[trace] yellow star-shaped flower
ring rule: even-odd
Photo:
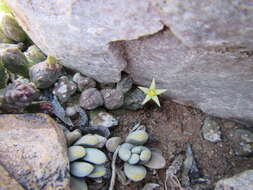
[[[141,87],[137,87],[141,90],[146,94],[146,96],[143,102],[142,103],[143,105],[152,99],[160,108],[160,103],[158,98],[158,94],[159,95],[167,91],[166,89],[156,89],[155,79],[153,78],[152,82],[149,88]]]

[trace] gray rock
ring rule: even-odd
[[[46,57],[42,51],[35,45],[31,45],[24,53],[24,54],[26,58],[30,64],[30,65],[34,65],[35,64],[43,61],[46,60]]]
[[[80,106],[84,108],[85,109],[89,110],[96,109],[98,107],[102,106],[104,102],[103,99],[103,98],[100,92],[95,88],[90,88],[85,90],[84,90],[81,95],[79,102],[80,102]]]
[[[166,96],[179,103],[197,107],[212,115],[234,119],[242,119],[253,123],[252,86],[252,58],[251,54],[253,45],[251,36],[252,32],[252,2],[240,0],[232,1],[228,0],[211,2],[199,0],[193,1],[185,1],[177,0],[173,1],[151,0],[140,1],[128,0],[108,0],[106,4],[99,1],[79,1],[63,3],[59,0],[45,0],[42,5],[39,1],[27,1],[7,0],[19,22],[42,51],[49,55],[53,55],[60,59],[61,63],[101,82],[119,82],[121,70],[128,72],[136,83],[143,86],[149,84],[154,77],[159,88],[168,89]],[[164,27],[163,23],[168,27],[161,31]],[[60,37],[62,40],[54,40]]]
[[[78,90],[81,92],[86,89],[91,88],[95,88],[96,86],[96,81],[93,79],[89,77],[85,77],[80,74],[81,73],[76,73],[73,77],[73,81],[76,82],[77,86],[78,86]]]
[[[204,123],[202,127],[202,134],[204,139],[209,141],[212,142],[217,142],[221,141],[221,136],[220,125],[213,119],[209,117],[204,120]]]
[[[142,108],[143,107],[142,103],[145,97],[145,94],[140,90],[136,88],[136,89],[133,90],[127,93],[126,93],[124,101],[124,108],[131,110],[137,110]]]
[[[247,170],[243,172],[233,176],[233,177],[228,178],[219,180],[216,184],[215,189],[216,190],[224,190],[228,189],[243,190],[251,190],[253,186],[253,170]]]
[[[76,92],[77,87],[75,83],[66,76],[63,76],[58,79],[58,80],[54,85],[54,87],[53,94],[57,96],[59,100],[63,103],[67,102],[72,95]]]
[[[67,147],[65,138],[62,130],[56,122],[50,117],[45,114],[29,114],[7,115],[2,114],[0,117],[0,150],[1,148],[0,157],[0,163],[15,180],[25,189],[49,189],[47,190],[64,189],[69,190],[69,175],[67,171],[69,170],[69,161],[67,155]]]
[[[117,87],[116,88],[124,93],[128,92],[132,87],[133,83],[133,80],[127,75],[123,75],[121,79],[117,84]]]
[[[124,95],[122,91],[115,89],[103,89],[102,91],[101,89],[102,96],[103,94],[104,101],[104,105],[107,109],[112,110],[120,108],[123,105],[124,101]]]
[[[66,107],[66,110],[65,111],[67,116],[70,117],[74,116],[78,113],[77,112],[76,106],[70,106]]]
[[[106,112],[101,111],[103,112],[98,112],[90,121],[90,126],[93,127],[109,128],[115,126],[119,125],[118,124],[118,120],[112,115]]]
[[[232,143],[233,147],[234,150],[236,155],[241,156],[253,156],[253,134],[251,131],[244,129],[230,129],[228,136],[228,137]]]

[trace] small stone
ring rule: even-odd
[[[85,156],[86,154],[85,148],[84,148],[81,146],[72,146],[68,148],[68,155],[70,162],[77,160]]]
[[[88,176],[88,177],[93,178],[97,178],[102,177],[106,174],[106,170],[105,166],[101,165],[96,165],[94,171],[89,175]]]
[[[92,173],[93,169],[94,171],[94,166],[89,163],[85,162],[74,162],[70,164],[70,171],[73,176],[78,177],[85,177]]]
[[[71,132],[67,132],[66,135],[65,133],[68,145],[72,145],[75,141],[81,137],[82,135],[81,131],[79,129],[75,129],[75,130]]]
[[[96,86],[96,81],[93,79],[89,77],[85,77],[80,74],[81,73],[76,73],[73,77],[73,81],[77,84],[78,88],[79,91],[81,92],[85,90],[86,89],[91,88],[95,88]]]
[[[120,159],[124,161],[128,161],[130,158],[132,154],[131,151],[131,147],[132,149],[133,145],[126,143],[124,143],[124,145],[123,143],[119,149],[118,156],[119,154]]]
[[[115,118],[110,114],[106,112],[99,112],[98,114],[91,119],[90,124],[91,127],[100,127],[109,128],[115,126],[119,125],[118,124],[118,120]]]
[[[140,160],[144,162],[148,162],[151,158],[152,154],[150,150],[147,148],[143,150],[140,155]]]
[[[129,91],[132,87],[133,83],[133,81],[131,77],[127,75],[123,75],[121,79],[117,84],[117,85],[116,89],[123,92],[124,94]]]
[[[128,135],[125,142],[130,143],[136,145],[141,145],[145,144],[148,140],[149,137],[147,132],[144,130],[137,130],[133,132]]]
[[[161,186],[158,184],[152,183],[148,183],[146,184],[145,185],[142,190],[153,190],[158,188],[159,187]]]
[[[232,142],[233,148],[235,152],[236,155],[241,156],[251,156],[253,153],[253,134],[250,130],[242,129],[231,129],[229,132],[228,137],[231,142]]]
[[[204,124],[202,128],[202,132],[204,139],[209,141],[212,142],[217,142],[221,141],[221,136],[220,125],[213,119],[209,117],[205,119]]]
[[[76,115],[77,113],[77,111],[76,106],[68,106],[65,111],[67,116],[72,117]]]
[[[117,148],[123,141],[121,137],[111,137],[111,138],[107,140],[106,145],[106,149],[110,152],[115,152]]]
[[[107,109],[112,110],[120,108],[123,105],[124,101],[124,95],[121,91],[114,89],[105,89],[101,90],[101,92],[103,96],[104,100],[104,104]]]
[[[80,178],[82,179],[78,178],[72,177],[70,179],[70,186],[71,190],[88,190],[88,188],[87,184],[84,179]]]
[[[104,102],[103,98],[100,92],[95,88],[91,88],[84,90],[81,95],[79,102],[80,102],[80,106],[84,108],[85,109],[90,110],[95,109],[100,106],[102,106]]]
[[[143,107],[142,103],[145,97],[145,95],[142,91],[138,89],[135,89],[131,91],[126,93],[124,100],[124,104],[123,107],[130,110],[137,110],[143,108]]]
[[[94,146],[98,145],[99,141],[97,137],[96,136],[91,134],[86,134],[88,135],[85,135],[78,140],[76,142],[74,145],[79,145],[91,147],[96,147]]]
[[[125,163],[124,166],[124,172],[129,179],[135,182],[141,181],[142,180],[146,177],[147,171],[145,167],[137,165],[131,165],[127,163]]]
[[[134,153],[135,154],[131,154],[130,158],[128,159],[128,163],[132,165],[137,164],[140,160],[140,156],[139,155]]]
[[[247,170],[243,172],[233,176],[233,177],[228,178],[219,180],[216,184],[215,186],[215,190],[252,190],[253,186],[253,170],[251,169],[252,170]]]
[[[145,166],[151,169],[161,169],[165,167],[166,165],[166,161],[164,157],[159,152],[155,151],[151,151],[151,157],[150,161],[149,161],[146,163],[144,163]]]
[[[85,161],[98,165],[104,164],[107,160],[107,158],[105,154],[105,153],[98,149],[94,148],[86,148],[86,156],[82,159]]]
[[[31,45],[24,53],[24,54],[30,65],[33,65],[46,60],[46,57],[44,53],[35,45]]]

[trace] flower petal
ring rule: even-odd
[[[152,99],[153,98],[147,95],[142,103],[142,105],[143,105]]]
[[[149,89],[144,87],[137,87],[146,94],[148,93]]]
[[[160,103],[158,97],[159,96],[153,96],[152,99],[160,108]]]
[[[155,79],[153,78],[149,89],[151,89],[155,90],[156,86],[155,81]]]
[[[159,95],[167,91],[166,89],[157,89],[156,92],[157,95]]]

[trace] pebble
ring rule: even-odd
[[[208,141],[213,142],[217,142],[221,141],[221,135],[220,126],[217,121],[216,121],[213,119],[209,117],[204,120],[204,124],[202,128],[202,130],[203,138]]]
[[[150,161],[149,161],[146,163],[144,163],[145,166],[151,169],[161,169],[165,167],[166,165],[166,161],[164,157],[163,158],[162,154],[156,151],[151,151],[151,157]]]
[[[147,132],[144,130],[137,130],[133,132],[128,135],[125,142],[130,143],[136,145],[141,145],[145,144],[148,140],[149,137]]]
[[[107,140],[106,145],[106,149],[110,152],[115,152],[117,148],[123,141],[121,137],[111,137],[111,138]]]
[[[117,85],[116,89],[123,92],[124,93],[128,92],[132,87],[133,83],[133,82],[132,78],[127,75],[123,75],[121,79],[117,84]]]
[[[60,102],[64,103],[68,101],[71,96],[76,92],[77,87],[75,83],[66,76],[61,76],[58,80],[54,85],[54,87],[53,94],[57,96]]]
[[[247,170],[243,172],[233,176],[229,178],[222,179],[217,182],[215,188],[215,190],[252,190],[253,188],[253,170],[251,169],[252,170]]]
[[[141,181],[142,180],[146,177],[147,171],[145,167],[138,165],[131,165],[127,163],[125,163],[124,166],[124,172],[129,179],[135,182]]]
[[[85,156],[86,154],[85,148],[84,148],[80,146],[72,146],[68,148],[68,155],[70,162],[77,160]]]
[[[105,154],[105,153],[98,149],[94,148],[86,148],[86,156],[82,159],[84,160],[91,163],[98,165],[104,164],[107,160],[107,158]]]
[[[89,88],[85,90],[81,94],[79,102],[81,107],[85,108],[83,109],[91,110],[96,109],[98,107],[102,106],[104,102],[103,98],[100,92],[95,88]]]
[[[82,136],[82,134],[80,130],[79,129],[75,129],[75,130],[71,132],[67,132],[65,135],[67,140],[67,144],[70,145],[71,145]]]
[[[94,170],[90,175],[89,173],[88,177],[93,178],[97,178],[102,177],[106,174],[106,170],[105,166],[101,165],[96,165]]]
[[[91,134],[88,134],[83,136],[78,140],[77,141],[74,145],[80,145],[90,147],[94,147],[99,144],[99,140],[98,139],[95,135]]]
[[[94,171],[94,166],[89,163],[85,162],[74,162],[70,164],[70,170],[71,174],[77,177],[85,177],[92,173],[93,169]]]
[[[251,131],[244,129],[231,129],[229,132],[228,137],[231,142],[236,155],[241,156],[252,156],[253,152],[253,134]]]
[[[120,91],[116,89],[104,89],[100,91],[103,96],[104,100],[104,105],[107,109],[112,110],[120,108],[123,105],[124,101],[124,94]]]
[[[85,90],[86,89],[91,88],[95,88],[96,86],[96,81],[93,79],[89,77],[82,76],[80,73],[76,73],[73,77],[73,81],[77,84],[78,88],[79,91],[81,92]]]
[[[88,188],[87,184],[84,179],[80,178],[82,179],[78,178],[72,177],[70,179],[70,186],[71,190],[88,190]]]
[[[143,107],[142,103],[145,97],[145,94],[140,90],[136,88],[136,89],[130,91],[125,94],[124,103],[123,107],[130,110],[138,110],[142,108],[143,108]]]
[[[68,106],[65,111],[67,116],[72,117],[76,115],[77,113],[76,106]]]
[[[115,118],[110,114],[106,112],[102,112],[104,111],[100,112],[96,115],[90,120],[90,126],[93,127],[100,127],[109,128],[115,126],[119,125],[118,124],[118,120]]]

